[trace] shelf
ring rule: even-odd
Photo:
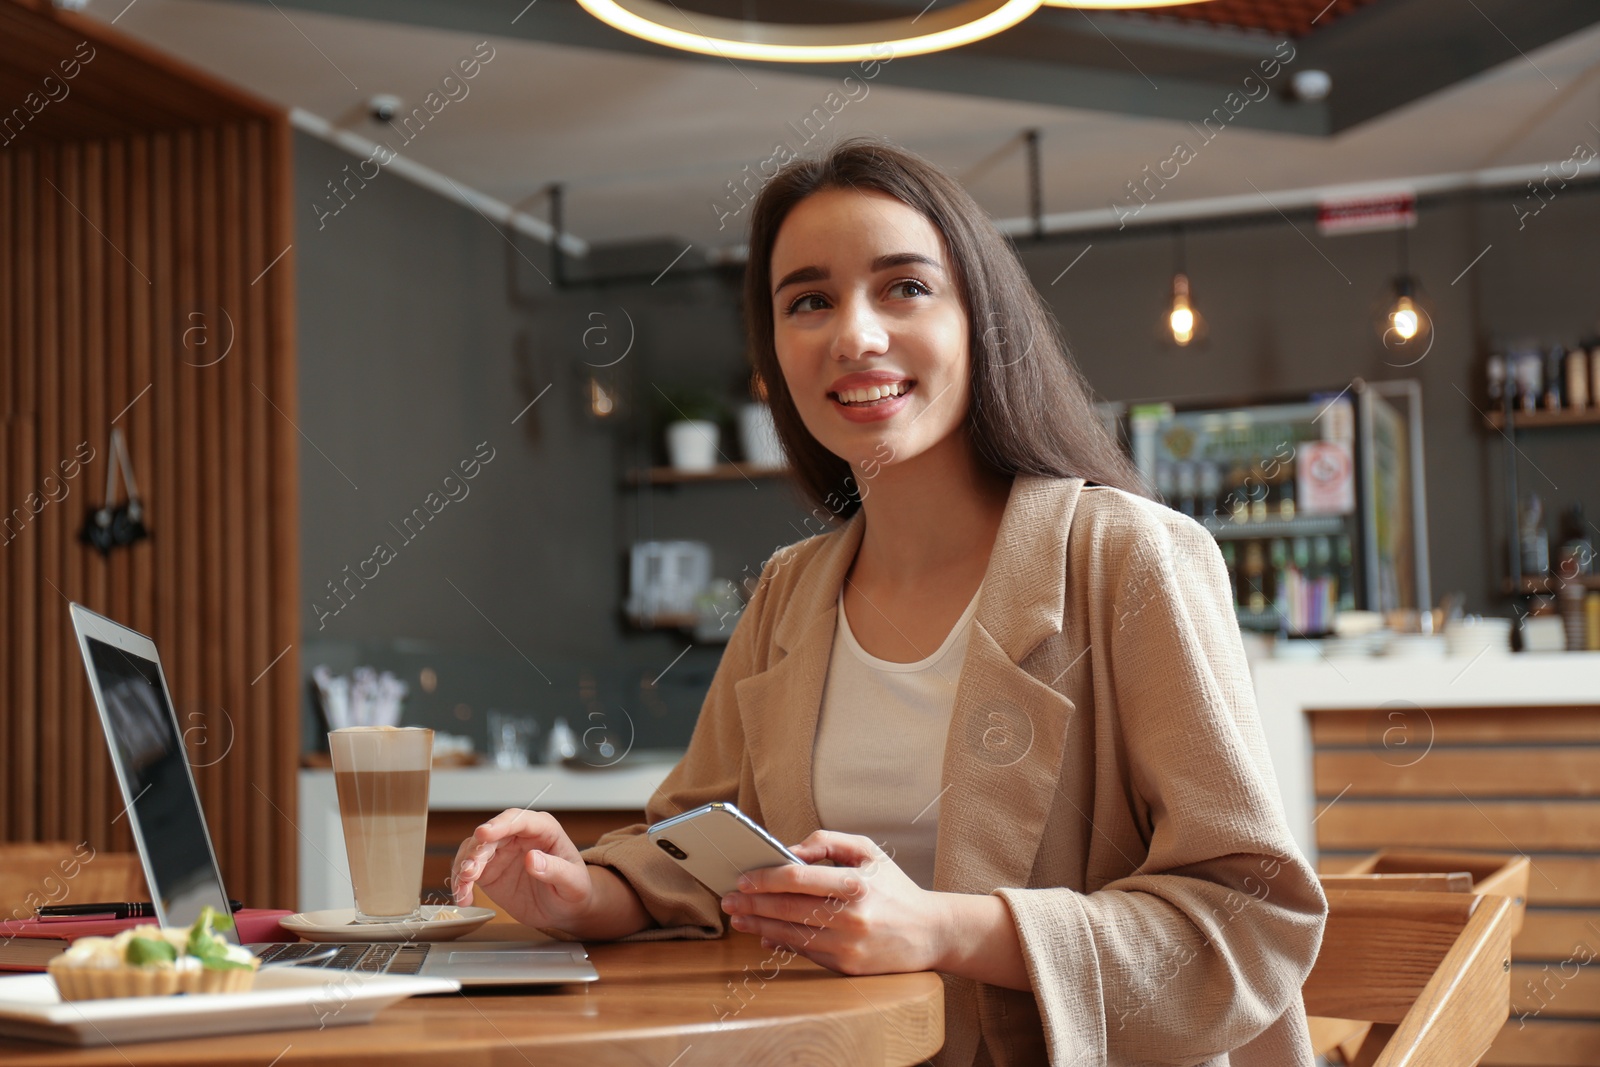
[[[1514,411],[1514,423],[1517,430],[1580,425],[1600,425],[1600,407],[1571,410],[1540,410],[1532,412]],[[1504,411],[1494,410],[1486,414],[1487,424],[1496,429],[1503,429],[1505,424]]]
[[[662,613],[651,615],[638,615],[631,613],[625,613],[625,618],[631,627],[644,630],[661,629],[692,629],[698,624],[698,614],[691,612],[684,613]]]
[[[1270,608],[1258,612],[1241,605],[1235,605],[1235,612],[1240,628],[1259,631],[1276,632],[1279,628],[1280,622],[1278,614]]]
[[[1550,577],[1523,577],[1520,590],[1514,590],[1511,581],[1507,579],[1502,580],[1502,591],[1510,595],[1521,594],[1554,594],[1560,582]],[[1600,590],[1600,575],[1581,575],[1571,580],[1589,589]]]
[[[674,485],[678,484],[742,480],[758,478],[776,478],[789,476],[790,468],[764,466],[745,463],[724,463],[704,471],[684,471],[669,467],[653,467],[629,472],[626,479],[628,485]]]
[[[1202,524],[1219,541],[1262,538],[1331,535],[1346,533],[1348,515],[1303,515],[1290,519],[1272,518],[1256,521],[1235,522],[1230,520],[1207,520]]]
[[[1284,619],[1271,606],[1259,612],[1253,611],[1243,605],[1235,605],[1235,613],[1241,630],[1249,630],[1258,632],[1277,633],[1283,628]],[[1303,633],[1291,630],[1283,630],[1288,636],[1296,638],[1319,638],[1327,635],[1323,633]]]

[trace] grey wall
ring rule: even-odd
[[[544,246],[522,238],[515,249],[481,216],[386,173],[357,190],[337,215],[320,218],[313,208],[352,157],[302,134],[296,141],[302,593],[305,670],[324,662],[339,674],[361,663],[395,670],[413,684],[405,721],[477,736],[488,708],[527,710],[547,724],[560,714],[577,729],[605,728],[619,745],[682,745],[722,651],[718,645],[693,646],[675,632],[639,632],[621,624],[628,546],[636,539],[698,539],[712,544],[715,574],[735,579],[758,568],[776,546],[790,542],[805,511],[784,485],[770,480],[650,490],[624,487],[624,472],[648,458],[647,397],[684,380],[728,383],[740,377],[739,315],[730,289],[714,279],[558,292],[536,273],[548,267]],[[631,393],[618,424],[594,422],[583,409],[584,363],[610,363],[626,342],[628,317],[637,328],[632,351],[615,369]],[[443,481],[486,442],[494,457],[471,482],[451,482],[452,502]],[[432,667],[440,682],[432,695],[415,685],[422,667]],[[438,514],[403,525],[433,491]],[[366,563],[381,542],[395,551],[387,564]],[[317,746],[318,720],[307,714],[306,743]]]
[[[626,488],[622,476],[654,447],[643,420],[656,386],[696,379],[730,386],[744,375],[735,286],[712,277],[561,291],[540,280],[547,250],[525,238],[514,249],[480,216],[384,172],[320,224],[311,206],[352,158],[307,136],[296,137],[304,664],[347,670],[359,662],[397,670],[414,682],[406,721],[479,735],[487,708],[526,708],[547,723],[559,713],[580,730],[598,725],[642,747],[683,743],[721,652],[671,633],[631,631],[621,623],[627,546],[637,539],[700,539],[712,544],[716,575],[753,574],[776,546],[798,539],[806,510],[780,482],[728,483],[669,489]],[[1518,230],[1512,195],[1424,209],[1412,242],[1413,265],[1436,302],[1438,340],[1421,364],[1402,370],[1386,365],[1368,322],[1396,260],[1394,234],[1328,238],[1280,224],[1191,233],[1187,261],[1211,340],[1204,352],[1163,350],[1153,335],[1173,266],[1170,233],[1098,239],[1072,270],[1051,284],[1087,242],[1067,240],[1023,252],[1097,391],[1111,399],[1301,392],[1344,384],[1352,378],[1418,377],[1423,381],[1434,591],[1463,590],[1475,611],[1508,611],[1493,589],[1503,572],[1500,441],[1478,429],[1466,396],[1481,402],[1481,350],[1491,336],[1567,340],[1595,329],[1600,297],[1593,245],[1600,228],[1600,197],[1570,191]],[[1525,435],[1523,486],[1542,490],[1552,510],[1578,498],[1596,508],[1600,428]],[[588,420],[582,406],[583,365],[616,358],[599,339],[625,341],[629,317],[637,330],[633,349],[617,369],[632,401],[616,425]],[[395,528],[486,441],[495,458],[409,542]],[[342,605],[327,589],[360,567],[382,541],[396,554]],[[438,691],[424,695],[414,685],[422,666],[438,673]],[[1494,247],[1454,286],[1450,282],[1488,244]],[[316,744],[317,722],[307,715],[307,745]]]
[[[1305,222],[1192,232],[1186,238],[1188,267],[1197,306],[1209,322],[1209,346],[1193,352],[1162,347],[1152,339],[1175,259],[1172,232],[1075,241],[1024,251],[1030,270],[1058,316],[1087,375],[1104,397],[1119,399],[1231,396],[1338,388],[1353,379],[1415,378],[1422,382],[1433,595],[1465,592],[1470,611],[1509,614],[1512,605],[1497,594],[1505,569],[1504,437],[1482,429],[1473,405],[1486,406],[1482,359],[1492,345],[1525,338],[1568,343],[1595,333],[1600,321],[1600,270],[1595,267],[1595,237],[1600,234],[1600,197],[1573,187],[1519,229],[1514,192],[1423,208],[1409,240],[1411,265],[1435,305],[1436,342],[1418,364],[1382,348],[1371,325],[1397,267],[1398,241],[1394,232],[1322,238]],[[1520,490],[1541,492],[1556,537],[1555,514],[1576,499],[1600,509],[1600,425],[1519,434]],[[1094,245],[1064,277],[1059,274],[1088,243]],[[1490,250],[1463,276],[1462,272],[1488,245]]]

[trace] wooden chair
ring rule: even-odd
[[[1341,874],[1322,874],[1324,888],[1423,888],[1423,882],[1442,877],[1452,879],[1452,891],[1456,891],[1455,883],[1464,877],[1471,881],[1466,890],[1481,895],[1501,895],[1513,899],[1513,935],[1521,931],[1532,866],[1527,856],[1416,849],[1384,849],[1365,857]],[[1403,885],[1406,879],[1420,880],[1416,886]]]
[[[1372,1024],[1353,1060],[1354,1067],[1470,1067],[1481,1060],[1510,1014],[1509,970],[1513,904],[1509,898],[1496,895],[1334,888],[1327,891],[1330,908],[1321,950],[1302,991],[1308,1015],[1334,1020],[1355,1020]]]
[[[32,918],[37,904],[150,900],[137,854],[95,851],[83,845],[64,842],[0,843],[0,919]]]
[[[1324,889],[1361,889],[1395,891],[1464,892],[1506,896],[1512,900],[1512,937],[1522,930],[1531,867],[1528,857],[1435,850],[1381,850],[1357,861],[1343,872],[1319,876]],[[1353,1064],[1371,1024],[1352,1020],[1317,1017],[1309,1019],[1313,1048],[1318,1055],[1328,1056],[1334,1063]]]
[[[1473,892],[1473,877],[1468,871],[1430,873],[1338,874],[1323,874],[1318,877],[1324,889],[1366,889],[1386,891],[1457,892]]]

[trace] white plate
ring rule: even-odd
[[[0,1035],[81,1046],[88,1046],[274,1030],[300,1029],[368,1023],[381,1008],[416,994],[453,992],[461,988],[456,980],[413,976],[364,975],[313,968],[268,968],[258,973],[253,989],[247,993],[153,996],[62,1002],[48,973],[0,978]]]
[[[353,908],[323,910],[286,916],[279,921],[283,929],[306,940],[318,942],[440,941],[452,940],[480,927],[495,917],[496,911],[488,908],[447,905],[422,905],[423,921],[412,922],[352,925],[355,915]],[[454,918],[438,918],[441,912],[458,916]]]

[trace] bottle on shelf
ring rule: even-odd
[[[1237,571],[1238,567],[1237,550],[1235,543],[1231,541],[1222,541],[1219,547],[1227,573],[1230,592],[1235,608],[1239,605],[1240,601]]]
[[[1520,515],[1518,535],[1523,576],[1539,578],[1549,574],[1549,555],[1548,538],[1543,518],[1543,504],[1538,494],[1531,494]]]
[[[1269,561],[1272,573],[1273,603],[1274,609],[1279,618],[1279,626],[1283,626],[1288,618],[1289,604],[1289,584],[1290,580],[1288,544],[1284,538],[1275,538],[1270,542]]]
[[[1260,541],[1251,540],[1245,543],[1241,568],[1242,585],[1241,592],[1247,608],[1250,612],[1258,614],[1265,611],[1267,603],[1263,584],[1265,569],[1265,558]]]
[[[1493,409],[1498,410],[1502,404],[1507,386],[1507,373],[1506,358],[1503,354],[1496,352],[1489,355],[1486,362],[1487,396]]]
[[[1565,387],[1567,407],[1572,410],[1584,410],[1591,406],[1592,381],[1589,372],[1590,354],[1582,344],[1567,352],[1565,358]]]
[[[1304,537],[1295,537],[1291,543],[1291,574],[1290,619],[1293,631],[1300,633],[1309,633],[1309,576],[1311,568],[1311,553],[1309,540]]]
[[[1278,515],[1285,520],[1291,520],[1295,517],[1297,509],[1296,489],[1297,479],[1293,457],[1279,463],[1277,481]]]
[[[1562,516],[1562,542],[1557,554],[1556,565],[1556,575],[1567,580],[1592,574],[1596,571],[1595,551],[1591,540],[1588,535],[1588,526],[1585,520],[1581,503],[1574,502]]]
[[[1155,471],[1155,486],[1157,494],[1161,501],[1170,507],[1176,507],[1176,476],[1174,464],[1164,460],[1156,462]]]
[[[1566,405],[1564,382],[1565,347],[1557,343],[1549,348],[1545,354],[1543,371],[1544,383],[1543,409],[1553,411],[1562,410]]]
[[[1543,390],[1543,363],[1537,348],[1523,348],[1509,355],[1508,372],[1514,370],[1515,391],[1514,395],[1515,405],[1521,412],[1533,412],[1537,410]]]
[[[1224,483],[1228,491],[1226,495],[1232,520],[1236,522],[1248,521],[1248,480],[1247,469],[1242,459],[1236,457]]]
[[[1249,517],[1251,522],[1259,522],[1268,519],[1270,487],[1259,455],[1249,466]]]
[[[1198,517],[1196,475],[1195,464],[1188,462],[1181,462],[1176,465],[1177,510],[1190,517]]]
[[[1218,519],[1219,502],[1221,483],[1221,473],[1218,465],[1211,461],[1202,461],[1198,466],[1199,500],[1199,511],[1197,518],[1210,522]]]
[[[1558,609],[1563,624],[1565,651],[1579,651],[1584,649],[1586,644],[1585,624],[1586,620],[1586,591],[1578,582],[1565,582],[1558,588]]]
[[[1338,590],[1338,610],[1342,612],[1354,610],[1356,606],[1354,572],[1353,548],[1350,536],[1340,535],[1337,540]]]
[[[1333,566],[1333,555],[1330,537],[1318,536],[1313,540],[1312,547],[1313,560],[1312,564],[1311,631],[1319,633],[1327,632],[1332,629],[1333,616],[1337,599],[1336,576]]]
[[[1589,373],[1588,377],[1591,401],[1595,406],[1600,407],[1600,339],[1595,339],[1588,349],[1589,367]]]

